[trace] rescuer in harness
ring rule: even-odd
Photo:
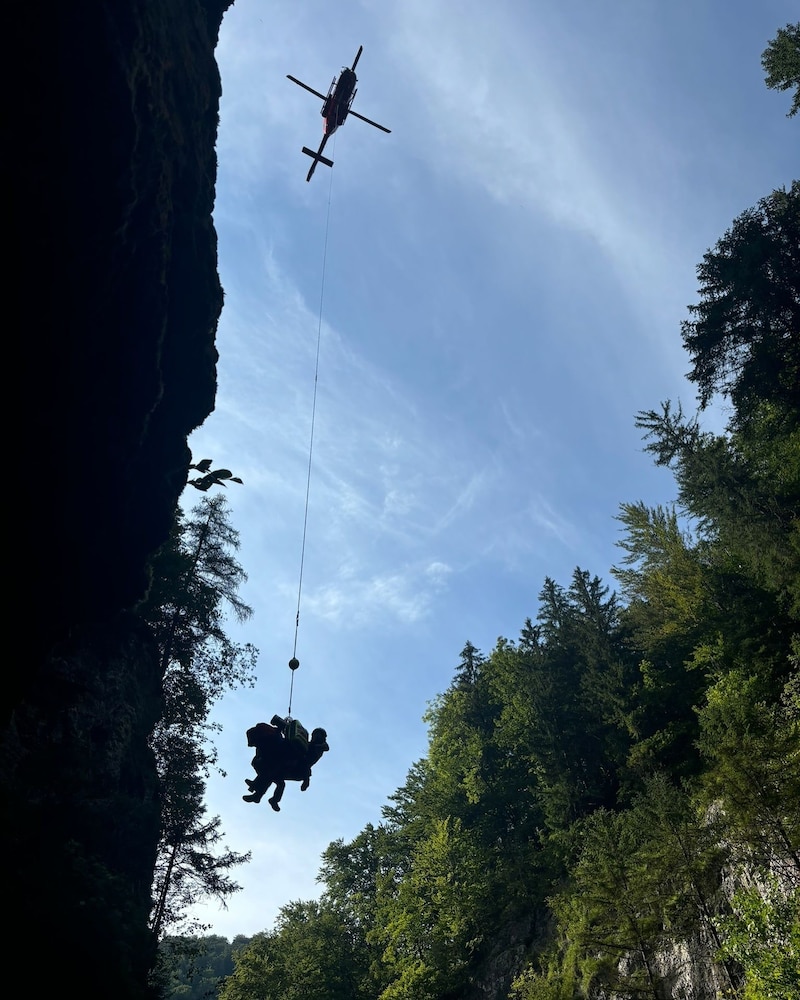
[[[270,724],[260,723],[246,731],[248,745],[256,750],[252,765],[256,772],[256,779],[245,779],[251,793],[242,797],[245,802],[258,803],[271,785],[275,783],[275,791],[268,801],[274,811],[280,811],[280,803],[287,779],[301,782],[301,791],[305,791],[309,786],[312,768],[329,748],[326,731],[321,728],[314,729],[309,740],[307,731],[298,721],[290,718],[284,719],[276,715],[271,720]]]

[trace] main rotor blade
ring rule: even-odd
[[[351,67],[354,72],[355,70],[364,46],[360,46],[357,53],[355,58]]]
[[[322,100],[326,100],[326,96],[315,90],[303,82],[296,78],[291,75],[287,74],[287,78],[296,84],[310,92]]]
[[[373,121],[358,113],[351,110],[349,114],[381,130],[387,133],[391,133],[391,130]]]

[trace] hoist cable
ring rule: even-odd
[[[300,619],[300,610],[308,518],[314,437],[321,339],[326,268],[333,175],[332,168],[327,206],[318,320],[315,369],[310,432],[305,503],[300,564],[296,615],[292,661],[296,663],[297,644]],[[291,717],[294,677],[295,670],[292,668],[289,698],[288,716]]]

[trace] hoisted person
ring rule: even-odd
[[[275,783],[275,791],[268,801],[274,811],[280,811],[280,803],[287,779],[301,782],[301,791],[305,791],[309,786],[312,768],[329,748],[326,731],[321,728],[314,729],[309,740],[307,730],[296,720],[289,718],[284,719],[276,715],[271,720],[270,724],[260,723],[247,730],[247,743],[257,751],[251,763],[256,772],[256,779],[245,779],[251,793],[243,796],[243,801],[258,803],[271,785]]]

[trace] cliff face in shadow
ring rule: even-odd
[[[10,11],[9,51],[17,56],[15,85],[7,97],[9,128],[5,167],[12,269],[6,325],[13,378],[13,483],[7,480],[15,564],[13,620],[18,641],[4,671],[0,745],[3,857],[9,874],[6,910],[14,926],[12,947],[41,949],[42,961],[32,975],[38,993],[73,983],[89,995],[143,996],[151,948],[145,931],[158,818],[156,779],[146,739],[160,708],[157,661],[148,637],[126,613],[146,591],[148,558],[166,537],[188,470],[187,436],[213,410],[216,382],[215,330],[222,303],[212,219],[220,80],[213,53],[227,0],[90,0],[54,5],[33,1]]]

